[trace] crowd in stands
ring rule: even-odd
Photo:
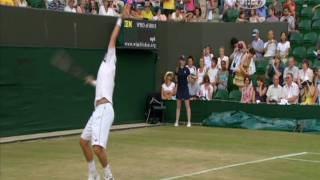
[[[280,37],[276,38],[272,30],[268,31],[268,40],[261,40],[259,29],[252,29],[253,42],[247,44],[243,41],[238,41],[234,40],[234,49],[230,56],[226,55],[224,47],[220,47],[217,54],[213,54],[214,50],[209,46],[205,47],[199,61],[195,62],[194,56],[185,57],[181,55],[180,60],[186,61],[186,66],[189,72],[188,81],[188,87],[191,100],[210,100],[214,99],[227,100],[237,100],[243,103],[293,104],[300,104],[309,105],[320,104],[320,66],[314,63],[314,66],[311,66],[312,61],[306,59],[302,59],[297,62],[294,57],[290,55],[290,41],[287,41],[287,33],[281,33]],[[165,74],[161,90],[162,98],[166,100],[174,100],[177,89],[175,73],[170,71]],[[314,54],[315,62],[320,62],[316,56]]]

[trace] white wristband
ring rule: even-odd
[[[118,18],[116,24],[117,26],[121,27],[122,23],[122,19],[120,18]]]

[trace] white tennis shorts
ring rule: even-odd
[[[96,107],[94,111],[86,125],[81,135],[81,138],[85,140],[91,141],[92,146],[94,145],[98,145],[104,148],[108,147],[107,146],[108,138],[110,130],[111,127],[114,119],[114,111],[111,103],[105,103],[107,104],[102,104]]]

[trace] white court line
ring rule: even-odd
[[[320,155],[320,153],[316,152],[308,152],[306,153],[311,154]]]
[[[303,159],[291,158],[282,158],[284,159],[296,161],[308,162],[313,163],[320,163],[320,161],[310,160]]]
[[[229,165],[213,168],[200,171],[192,173],[182,175],[178,176],[171,177],[160,179],[163,180],[167,180],[180,179],[180,178],[193,176],[210,172],[215,171],[221,170],[234,167],[246,165],[250,164],[254,164],[264,162],[273,160],[286,158],[303,155],[307,154],[307,152],[303,152],[299,153],[295,153],[283,155],[277,156],[272,157],[258,160],[250,161],[239,163]]]

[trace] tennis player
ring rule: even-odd
[[[82,150],[87,161],[88,162],[89,172],[88,180],[100,180],[100,176],[96,168],[93,155],[95,154],[98,158],[104,170],[103,179],[106,180],[114,180],[109,163],[108,163],[106,150],[107,146],[108,138],[110,129],[114,119],[114,112],[112,104],[113,93],[114,87],[114,83],[116,68],[116,51],[115,47],[117,38],[122,24],[122,19],[119,17],[112,33],[107,52],[100,66],[97,76],[96,80],[91,76],[86,77],[86,82],[92,86],[96,86],[95,99],[95,109],[84,129],[81,136],[80,143]]]

